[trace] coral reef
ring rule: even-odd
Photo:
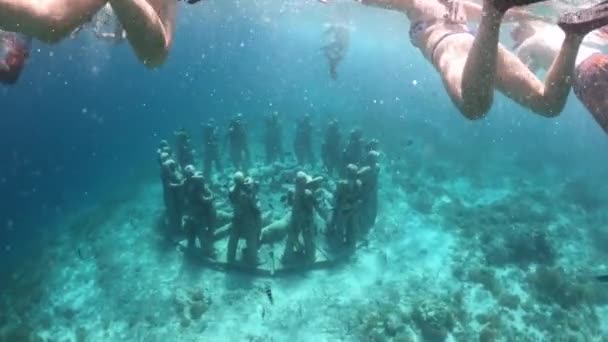
[[[480,284],[481,285],[494,296],[497,297],[499,296],[502,290],[500,284],[495,275],[495,270],[487,267],[481,267],[477,268],[472,268],[468,270],[467,276],[467,280],[471,282]]]
[[[500,231],[487,231],[482,233],[480,238],[481,242],[481,246],[487,261],[490,265],[501,266],[512,264],[516,265],[525,269],[532,264],[554,265],[556,257],[556,252],[546,231],[542,229],[536,229],[523,225],[512,225],[504,228]]]
[[[423,300],[413,305],[413,309],[411,314],[411,318],[421,333],[421,334],[425,340],[434,341],[444,341],[447,336],[455,327],[455,319],[450,304],[443,301],[433,300]]]
[[[190,326],[191,322],[199,320],[209,308],[211,304],[210,298],[204,295],[203,289],[194,287],[195,288],[183,289],[177,289],[175,292],[173,302],[173,306],[182,327],[186,327]]]
[[[556,304],[566,310],[592,304],[593,295],[588,285],[565,273],[563,269],[559,267],[538,266],[534,272],[531,272],[527,278],[528,283],[531,289],[531,293],[541,302],[549,305]]]

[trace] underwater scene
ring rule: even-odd
[[[0,342],[190,341],[608,341],[608,1],[474,0],[255,0],[109,0],[0,0],[0,195]]]

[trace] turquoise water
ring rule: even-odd
[[[53,47],[36,42],[26,70],[17,86],[0,88],[2,133],[0,143],[1,242],[0,341],[512,341],[602,341],[608,333],[607,288],[592,277],[607,272],[605,261],[608,252],[607,209],[608,139],[572,93],[564,113],[555,119],[541,118],[498,95],[486,120],[467,122],[450,103],[433,68],[409,42],[407,21],[400,15],[353,5],[326,8],[314,2],[275,4],[269,1],[246,4],[208,2],[199,6],[181,7],[174,48],[161,69],[150,71],[138,63],[127,44],[113,45],[95,41],[88,32]],[[254,165],[251,170],[264,185],[263,116],[276,110],[283,117],[285,150],[291,152],[296,118],[309,112],[315,129],[314,142],[316,157],[328,118],[339,118],[343,132],[361,126],[365,137],[380,139],[381,164],[379,218],[367,240],[345,264],[284,277],[254,277],[238,272],[219,271],[189,258],[157,228],[164,210],[155,152],[160,139],[173,140],[173,132],[183,126],[191,132],[195,150],[201,151],[200,123],[213,116],[224,130],[231,116],[242,112],[248,123]],[[332,82],[320,50],[325,23],[346,22],[351,26],[350,47]],[[275,219],[289,210],[279,199],[285,192],[263,186],[260,195],[262,209]],[[320,163],[308,172],[324,176]],[[274,303],[264,295],[267,287],[272,288]],[[225,188],[217,192],[219,202],[226,200]],[[294,162],[291,155],[283,167],[290,170]],[[223,185],[232,169],[216,180]]]

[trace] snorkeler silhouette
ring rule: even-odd
[[[324,35],[327,36],[327,42],[321,49],[329,64],[329,70],[330,76],[333,80],[337,80],[337,68],[338,66],[345,56],[349,46],[349,28],[342,24],[330,24],[324,32]]]
[[[31,38],[21,34],[10,32],[0,30],[0,83],[7,84],[15,84],[18,80],[27,60],[31,43]]]

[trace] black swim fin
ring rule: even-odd
[[[505,11],[511,8],[516,7],[525,6],[537,3],[543,2],[549,0],[494,0],[494,6],[499,10]]]
[[[594,30],[602,27],[608,25],[608,1],[603,1],[588,8],[573,12],[562,14],[559,19],[558,24],[566,33],[572,33],[584,35]]]

